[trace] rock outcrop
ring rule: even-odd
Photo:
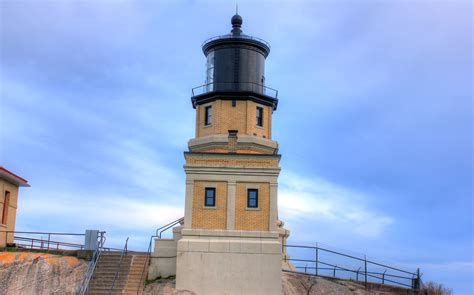
[[[366,291],[363,283],[346,280],[331,279],[327,278],[310,276],[307,275],[283,272],[282,277],[282,295],[383,295],[412,295],[412,292],[406,289],[387,286],[382,287],[378,286],[379,290],[377,290],[375,285],[371,285],[372,290]],[[194,295],[195,293],[187,291],[177,291],[175,288],[175,279],[161,279],[145,286],[144,295]]]
[[[0,295],[22,295],[71,294],[75,294],[76,289],[82,281],[87,268],[87,262],[72,256],[66,256],[40,253],[18,252],[0,252]]]

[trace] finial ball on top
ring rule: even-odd
[[[240,27],[242,25],[243,21],[242,17],[238,14],[235,14],[232,18],[231,20],[232,26],[236,26]]]

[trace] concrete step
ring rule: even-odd
[[[130,252],[122,257],[120,252],[104,252],[101,257],[97,265],[92,279],[90,283],[89,294],[109,294],[114,278],[116,277],[115,285],[112,294],[125,294],[136,295],[137,290],[142,290],[143,286],[148,270],[148,265],[145,264],[148,260],[148,253],[134,253]],[[117,273],[117,270],[120,263],[120,267]]]
[[[145,273],[142,269],[126,270],[121,270],[117,272],[118,271],[114,270],[110,269],[112,270],[98,270],[94,272],[94,275],[103,275],[107,276],[108,275],[115,275],[116,273],[120,276],[129,275],[133,276],[134,275],[139,275],[143,273],[141,272]]]

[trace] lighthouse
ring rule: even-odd
[[[193,291],[197,294],[281,294],[282,247],[278,231],[278,212],[277,199],[280,156],[278,152],[278,143],[272,139],[272,117],[278,106],[277,91],[265,85],[265,61],[270,52],[270,45],[261,39],[244,34],[242,30],[243,18],[237,14],[231,18],[232,29],[229,34],[208,39],[201,47],[207,60],[204,85],[194,88],[191,101],[196,113],[195,137],[188,142],[189,150],[184,153],[185,159],[186,186],[184,226],[181,231],[181,237],[177,243],[176,288]]]
[[[205,84],[192,89],[191,103],[196,112],[195,135],[188,143],[188,150],[184,152],[186,180],[184,222],[173,230],[173,239],[157,239],[150,267],[150,279],[176,274],[176,289],[191,291],[199,295],[226,294],[281,294],[282,247],[289,232],[282,228],[283,223],[278,220],[278,180],[281,156],[278,152],[278,144],[272,137],[272,117],[278,106],[278,91],[266,85],[265,62],[270,52],[270,45],[264,40],[244,34],[242,30],[243,18],[237,14],[231,18],[232,29],[229,34],[211,38],[203,43],[202,50],[206,59]]]

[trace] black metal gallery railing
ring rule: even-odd
[[[270,44],[266,41],[260,38],[246,35],[236,35],[228,34],[226,35],[222,35],[216,36],[209,38],[202,43],[202,47],[203,46],[207,43],[215,40],[233,38],[240,39],[244,39],[257,41],[263,43],[270,48],[271,48]]]
[[[385,284],[418,290],[421,288],[421,276],[419,268],[416,271],[412,272],[370,260],[365,257],[358,257],[316,246],[283,245],[283,250],[286,250],[291,258],[285,258],[285,260],[290,262],[296,267],[296,272],[325,277],[330,277],[344,279],[349,279],[365,283],[366,290],[369,283],[377,283]]]
[[[252,82],[212,82],[214,83],[209,83],[199,86],[192,88],[192,97],[196,96],[211,92],[215,92],[219,91],[226,92],[238,92],[245,91],[257,93],[276,99],[278,98],[278,90],[265,86],[265,85]]]

